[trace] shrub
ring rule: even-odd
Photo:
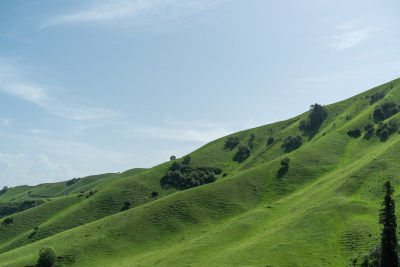
[[[250,137],[250,139],[248,143],[249,148],[252,149],[253,149],[253,142],[255,138],[255,134],[252,133]]]
[[[273,143],[274,141],[274,137],[269,137],[267,141],[267,145],[269,145]]]
[[[228,138],[225,142],[225,148],[229,148],[232,149],[236,147],[239,143],[240,141],[238,137],[234,136],[232,137],[228,137]]]
[[[226,177],[227,175],[227,173],[225,173],[224,172],[223,177]]]
[[[56,257],[55,253],[53,249],[48,247],[44,247],[46,248],[42,248],[39,253],[39,257],[37,265],[39,267],[51,267],[55,266],[56,261]]]
[[[324,107],[316,103],[317,104],[311,105],[311,111],[309,115],[308,114],[308,119],[300,121],[300,127],[299,125],[300,130],[313,130],[319,127],[322,123],[327,117],[328,113]]]
[[[38,231],[39,227],[37,225],[35,228],[34,226],[34,231]]]
[[[176,160],[176,156],[172,155],[170,158],[170,161],[172,161]]]
[[[252,149],[248,146],[243,144],[240,144],[238,150],[239,151],[235,154],[234,159],[235,161],[239,161],[239,162],[243,161],[250,156],[251,150]]]
[[[349,136],[357,138],[358,137],[361,135],[361,131],[357,126],[356,128],[349,130],[347,133]]]
[[[286,157],[282,159],[280,163],[282,167],[287,167],[285,168],[289,167],[290,158]]]
[[[130,209],[132,205],[131,201],[128,200],[124,202],[124,205],[121,209],[121,211],[124,211]]]
[[[294,150],[300,147],[303,141],[301,136],[299,135],[295,136],[289,136],[284,140],[284,144],[283,145],[287,151],[290,150]]]
[[[399,109],[397,105],[392,101],[387,101],[385,102],[379,106],[375,107],[374,114],[374,119],[377,121],[383,121],[383,120],[388,118],[399,112]]]
[[[393,120],[389,121],[388,131],[391,133],[394,133],[398,131],[398,121],[395,119],[391,119]]]
[[[8,224],[6,225],[13,223],[13,218],[11,217],[7,218],[5,218],[2,224],[4,225]]]
[[[151,195],[152,198],[156,197],[160,194],[156,191],[153,191]]]
[[[74,178],[66,182],[66,185],[69,186],[73,185],[74,184],[78,181],[79,181],[79,178]]]
[[[191,158],[189,155],[186,155],[183,159],[182,163],[186,165],[190,164]]]
[[[381,92],[378,92],[372,95],[371,96],[370,104],[372,104],[383,98],[384,98],[385,94],[382,90]]]
[[[373,132],[374,127],[374,124],[370,122],[366,123],[364,126],[364,130],[368,132],[370,131],[371,128]]]
[[[388,138],[390,134],[388,130],[387,129],[383,129],[380,133],[380,137],[383,139],[387,139]]]

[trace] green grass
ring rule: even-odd
[[[396,80],[327,107],[329,115],[317,132],[306,134],[298,131],[300,120],[306,118],[309,113],[305,113],[292,119],[235,133],[243,143],[247,143],[251,134],[255,135],[254,146],[249,158],[240,164],[232,160],[238,149],[224,149],[226,137],[213,141],[190,154],[193,165],[220,167],[223,171],[214,183],[182,191],[161,188],[159,181],[171,163],[167,162],[147,170],[134,170],[123,173],[89,177],[82,179],[67,189],[68,196],[62,197],[65,182],[31,187],[33,197],[45,197],[46,204],[12,215],[14,222],[9,225],[0,224],[0,261],[3,266],[16,266],[33,265],[37,259],[40,248],[51,245],[62,259],[58,264],[62,266],[296,266],[349,266],[353,257],[359,257],[379,242],[378,213],[383,196],[383,183],[390,179],[395,189],[395,200],[400,201],[400,134],[394,133],[383,143],[378,136],[353,138],[345,134],[348,130],[372,121],[371,115],[375,106],[388,99],[400,105],[400,80]],[[282,140],[288,136],[302,134],[304,142],[299,149],[286,154],[282,146]],[[25,192],[21,186],[11,189],[0,197],[0,201],[15,201],[23,199]],[[386,97],[372,105],[367,97],[381,90],[386,91]],[[279,176],[280,161],[284,157],[291,158],[289,170]],[[129,199],[134,207],[121,213],[122,204]],[[98,191],[92,196],[86,199],[85,194],[93,189]],[[267,146],[267,139],[272,135],[276,142]],[[160,195],[155,198],[150,197],[154,190]],[[32,236],[34,226],[39,226],[39,230]],[[392,117],[400,119],[400,113]]]

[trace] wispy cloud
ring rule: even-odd
[[[1,169],[0,176],[1,186],[13,186],[25,184],[36,185],[37,181],[46,182],[53,182],[61,179],[65,180],[69,178],[82,176],[80,172],[74,171],[71,167],[64,163],[52,161],[46,154],[40,153],[31,155],[27,154],[9,154],[0,152],[0,165]]]
[[[115,112],[108,109],[102,108],[85,106],[71,103],[65,103],[54,97],[49,95],[48,90],[45,86],[37,84],[33,82],[24,80],[18,70],[13,65],[2,62],[0,62],[0,91],[17,97],[24,100],[35,104],[46,110],[51,114],[65,118],[76,120],[92,120],[114,116]]]
[[[151,126],[139,125],[131,126],[121,132],[124,137],[129,138],[149,138],[169,140],[184,141],[202,143],[206,143],[227,135],[236,131],[231,128],[221,124],[202,122],[179,122],[166,119],[164,126]]]
[[[333,48],[339,51],[341,51],[349,48],[354,47],[360,44],[368,38],[376,30],[371,27],[360,27],[355,25],[351,23],[347,23],[345,24],[340,24],[336,25],[337,33],[332,35],[331,37],[333,41]]]
[[[135,23],[160,21],[179,18],[191,15],[220,4],[228,0],[104,0],[102,1],[96,1],[89,5],[73,12],[59,15],[47,19],[37,30],[41,30],[55,25],[79,23],[87,23],[91,22],[96,23],[109,22],[117,20],[126,19],[134,20]]]

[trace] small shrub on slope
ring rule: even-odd
[[[299,125],[300,130],[314,130],[318,128],[327,117],[328,114],[326,110],[323,106],[316,103],[317,104],[311,105],[311,111],[308,117],[308,119],[300,121],[300,127]]]
[[[42,248],[39,253],[39,257],[37,265],[37,267],[51,267],[55,266],[56,261],[56,257],[55,253],[53,249],[48,247],[44,247],[46,248]]]

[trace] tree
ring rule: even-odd
[[[238,137],[236,136],[231,137],[233,136],[229,137],[228,138],[225,142],[225,148],[229,148],[232,149],[236,147],[239,143],[240,141]]]
[[[186,165],[190,164],[191,158],[189,155],[186,155],[183,159],[182,163]]]
[[[398,267],[399,263],[398,254],[398,246],[396,232],[397,225],[395,211],[395,203],[392,197],[394,191],[389,180],[384,184],[385,190],[385,195],[379,215],[379,222],[382,226],[381,242],[382,254],[380,264],[381,267]]]
[[[56,257],[55,253],[53,249],[48,247],[44,247],[46,248],[42,248],[39,253],[39,257],[37,265],[39,267],[51,267],[55,266],[56,258]]]
[[[280,163],[282,167],[287,168],[289,167],[290,158],[286,157],[282,159]]]
[[[176,156],[172,155],[170,158],[170,161],[172,161],[176,160]]]
[[[300,130],[314,130],[318,128],[327,117],[328,114],[326,110],[323,106],[316,103],[317,104],[311,105],[311,111],[306,120],[304,120],[300,121],[300,127],[299,125]]]

